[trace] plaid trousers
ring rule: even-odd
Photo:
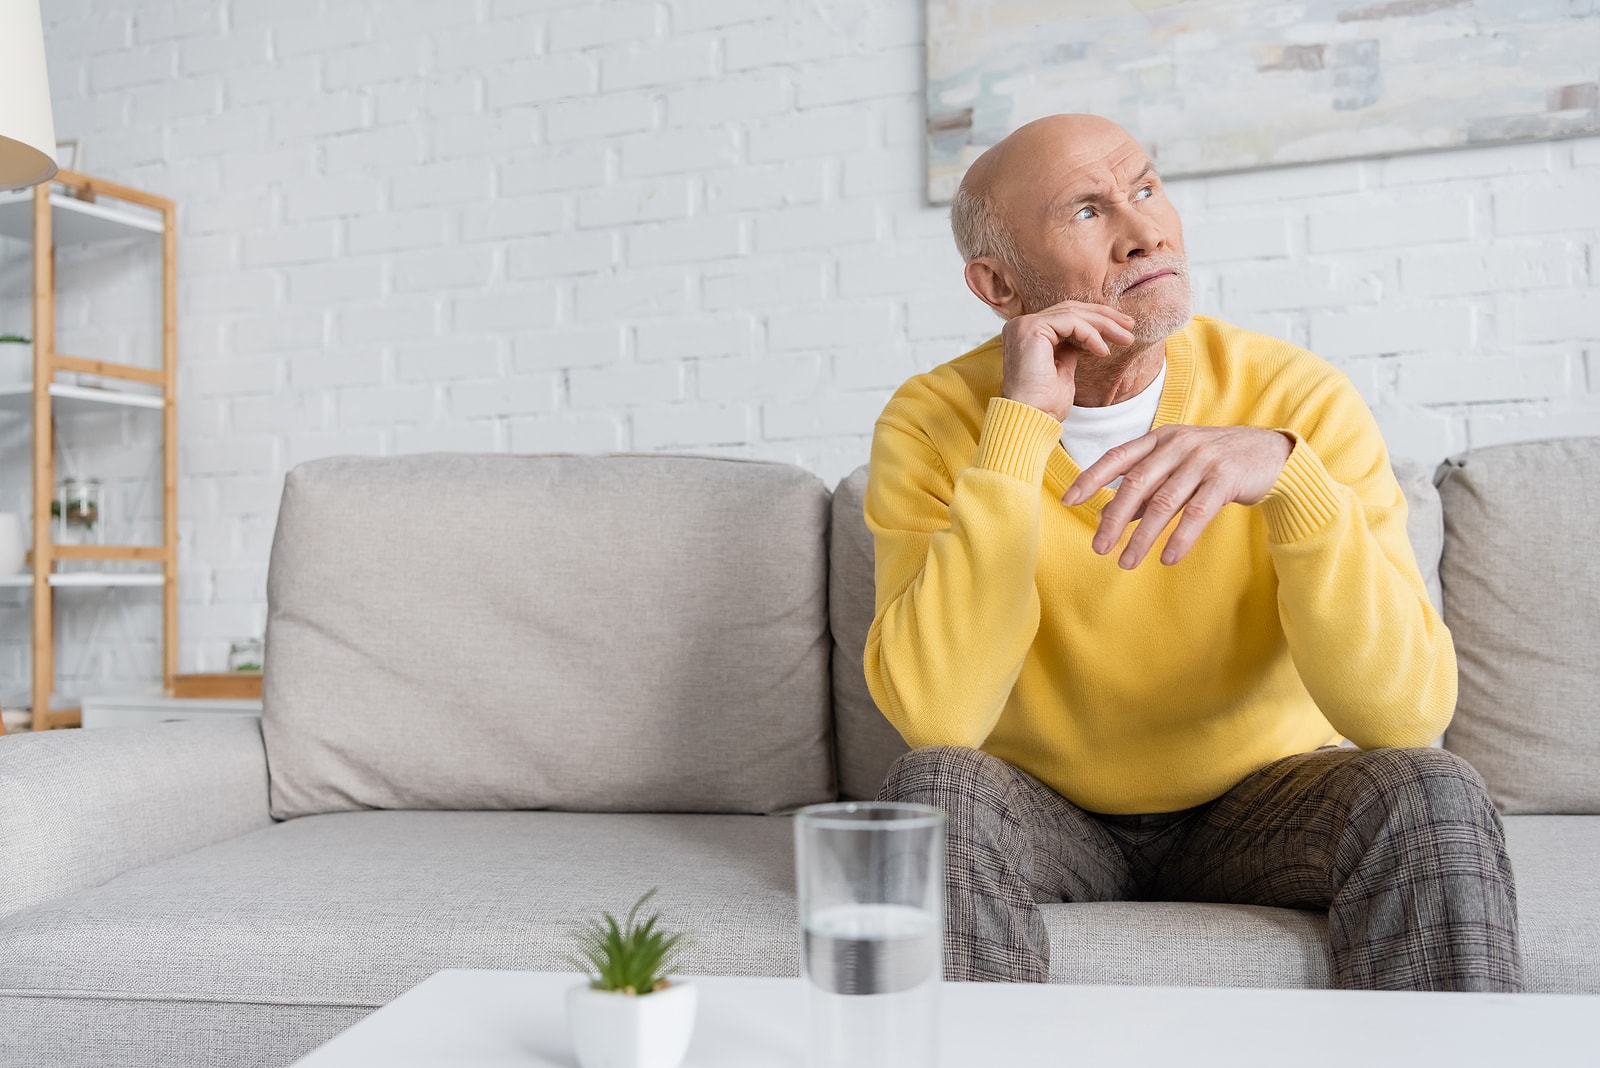
[[[1441,749],[1323,749],[1282,759],[1261,769],[1212,802],[1177,813],[1114,817],[1083,811],[1023,771],[979,749],[932,747],[909,752],[892,766],[879,798],[931,804],[948,812],[945,954],[947,979],[1043,982],[1048,980],[1050,944],[1037,903],[1136,900],[1216,902],[1327,910],[1334,981],[1342,988],[1500,991],[1522,989],[1514,883],[1500,820],[1480,778],[1467,762]]]

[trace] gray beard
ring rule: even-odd
[[[1023,300],[1025,314],[1031,314],[1067,301],[1105,305],[1130,315],[1136,320],[1132,330],[1135,346],[1153,344],[1182,329],[1192,316],[1192,301],[1187,264],[1180,260],[1155,261],[1151,266],[1174,268],[1183,287],[1182,295],[1137,315],[1120,306],[1120,296],[1071,289],[1055,285],[1042,278],[1026,264],[1019,265],[1019,292]]]

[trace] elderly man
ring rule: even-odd
[[[866,649],[866,679],[879,707],[914,749],[891,769],[882,797],[931,803],[950,813],[946,974],[957,979],[1045,981],[1050,947],[1036,901],[1184,900],[1327,909],[1334,978],[1340,987],[1481,990],[1520,989],[1514,886],[1498,816],[1471,766],[1430,744],[1453,714],[1457,673],[1451,637],[1429,601],[1405,532],[1406,507],[1374,419],[1345,375],[1290,344],[1192,313],[1180,221],[1151,162],[1128,132],[1100,117],[1063,114],[1026,125],[975,161],[950,209],[969,289],[1006,321],[998,338],[903,385],[876,422],[865,511],[876,547],[876,610]]]

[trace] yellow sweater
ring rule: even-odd
[[[998,338],[901,386],[876,423],[865,509],[876,552],[876,609],[865,652],[867,683],[879,707],[912,747],[946,744],[981,748],[1032,774],[1082,808],[1113,814],[1171,812],[1208,801],[1270,761],[1348,738],[1362,748],[1427,745],[1449,722],[1456,697],[1456,662],[1449,632],[1430,603],[1405,531],[1406,506],[1376,423],[1349,379],[1324,361],[1287,343],[1198,316],[1166,342],[1167,375],[1155,424],[1251,425],[1288,431],[1297,443],[1270,494],[1256,506],[1229,505],[1214,519],[1185,559],[1171,568],[1158,562],[1162,538],[1138,570],[1118,569],[1121,547],[1102,558],[1089,545],[1112,489],[1070,509],[1059,498],[1081,472],[1060,444],[1061,423],[1043,411],[1001,397],[1002,357]]]

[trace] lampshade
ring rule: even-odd
[[[49,180],[56,174],[55,139],[46,68],[41,18],[37,0],[0,0],[0,190],[18,189]]]

